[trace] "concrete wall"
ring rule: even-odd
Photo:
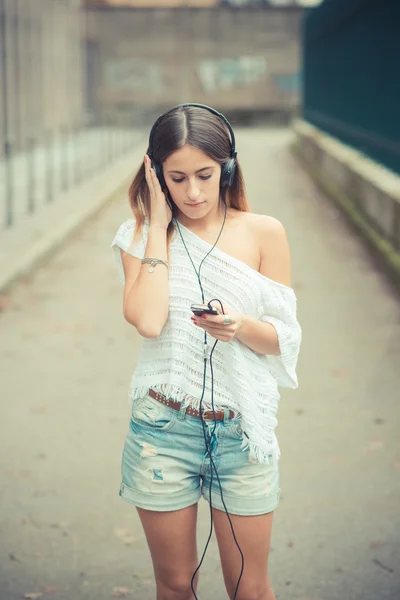
[[[181,102],[194,101],[213,105],[225,111],[296,111],[299,101],[300,56],[299,44],[302,9],[273,9],[268,6],[236,9],[222,6],[211,8],[144,9],[138,8],[88,8],[88,69],[90,81],[88,103],[93,112],[138,107],[153,106],[161,109]]]
[[[13,149],[24,147],[30,137],[40,138],[44,132],[76,124],[81,120],[84,108],[82,57],[85,12],[81,10],[81,0],[68,0],[61,2],[57,0],[0,0],[0,156],[3,150],[5,138],[11,143]]]
[[[356,150],[305,121],[297,120],[294,125],[296,136],[295,150],[302,163],[321,187],[343,210],[349,219],[374,250],[395,277],[396,283],[400,284],[400,176],[382,166]]]

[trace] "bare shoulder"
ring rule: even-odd
[[[235,222],[251,230],[253,235],[264,236],[268,233],[279,233],[279,229],[284,232],[283,224],[277,219],[271,216],[236,210],[231,210],[231,216]]]
[[[248,212],[250,213],[245,213],[247,221],[249,226],[252,227],[255,234],[264,236],[267,234],[271,234],[275,235],[280,233],[285,235],[285,231],[283,225],[279,220],[272,216],[252,213]]]
[[[260,272],[267,277],[285,285],[291,287],[291,265],[289,244],[284,226],[279,220],[271,216],[248,213],[248,223],[251,228],[259,246],[260,252]]]

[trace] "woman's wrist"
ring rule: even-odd
[[[148,233],[162,233],[166,234],[168,227],[168,225],[164,225],[156,223],[151,223],[150,221]]]
[[[280,355],[278,335],[274,327],[269,323],[262,322],[246,315],[241,314],[237,319],[238,327],[235,336],[236,339],[251,349],[262,354]]]
[[[234,316],[237,324],[237,329],[234,336],[238,341],[242,341],[241,338],[245,332],[246,330],[246,322],[248,318],[245,314],[238,314]]]

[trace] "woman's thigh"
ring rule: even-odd
[[[151,511],[138,508],[138,513],[142,523],[152,559],[157,586],[159,593],[174,591],[178,593],[188,592],[188,597],[191,597],[190,592],[191,579],[198,564],[196,537],[197,503],[189,507],[175,511],[161,512]]]
[[[253,598],[274,598],[268,579],[268,563],[273,517],[274,512],[262,515],[246,516],[229,514],[233,526],[236,538],[244,557],[244,569],[237,593],[237,600]],[[213,509],[213,515],[225,584],[229,597],[233,599],[242,566],[242,559],[240,553],[233,537],[232,531],[226,513],[217,509]]]

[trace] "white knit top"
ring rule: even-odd
[[[239,415],[243,432],[242,449],[249,449],[250,459],[268,463],[278,462],[280,451],[275,432],[279,397],[278,386],[298,388],[296,369],[302,333],[296,317],[297,302],[293,289],[266,277],[239,260],[230,256],[216,247],[205,260],[201,268],[201,279],[205,294],[205,302],[217,298],[238,312],[272,324],[277,331],[281,354],[277,356],[259,354],[237,340],[226,342],[219,341],[213,353],[212,361],[214,376],[214,406],[216,410],[227,407]],[[167,396],[198,408],[203,387],[204,351],[204,331],[192,324],[190,305],[202,301],[197,277],[177,230],[171,240],[169,276],[169,314],[167,322],[158,338],[143,338],[137,366],[132,376],[129,394],[130,402],[146,394],[151,386]],[[120,249],[127,251],[132,242],[136,220],[131,217],[120,226],[111,245],[113,249],[123,284],[125,280]],[[212,246],[182,225],[178,225],[197,270],[202,259]],[[147,242],[148,222],[142,232],[128,252],[132,255],[143,259]],[[204,409],[211,409],[211,373],[208,359],[206,374],[206,388],[202,404]],[[210,349],[216,340],[209,336],[208,342]]]

